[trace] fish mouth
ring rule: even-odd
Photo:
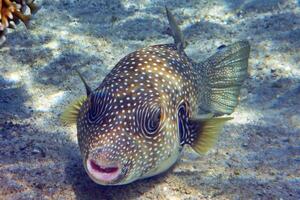
[[[90,177],[97,183],[104,185],[111,185],[119,181],[122,177],[122,169],[120,164],[116,162],[111,162],[113,163],[108,162],[98,161],[92,159],[88,159],[87,162],[87,170]]]

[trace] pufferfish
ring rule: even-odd
[[[189,145],[199,154],[207,152],[215,143],[226,121],[233,119],[227,116],[232,113],[237,104],[241,86],[247,76],[248,62],[250,46],[248,41],[240,41],[227,46],[223,45],[219,47],[216,53],[203,62],[198,63],[189,58],[184,51],[187,44],[171,12],[166,8],[167,16],[175,43],[157,45],[146,47],[131,53],[121,59],[104,79],[97,89],[92,90],[78,71],[78,73],[86,88],[86,95],[76,100],[67,107],[61,117],[64,123],[77,125],[77,134],[84,167],[89,177],[95,182],[102,185],[122,185],[159,174],[167,170],[176,163],[185,145]]]

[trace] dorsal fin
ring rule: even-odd
[[[178,50],[183,50],[187,45],[187,43],[185,42],[183,34],[180,29],[174,17],[167,7],[167,6],[165,7],[168,20],[172,33],[173,38],[175,43]]]
[[[67,124],[71,124],[76,123],[79,112],[81,107],[86,100],[89,95],[93,94],[93,93],[91,89],[88,85],[83,77],[80,72],[77,69],[75,70],[79,76],[81,80],[84,84],[86,91],[87,96],[83,96],[77,99],[68,105],[67,107],[62,114],[60,118],[61,118],[62,123]]]
[[[86,82],[85,80],[79,71],[76,69],[76,71],[80,78],[84,84],[86,91],[87,96],[89,96],[92,92],[91,88],[89,86]]]

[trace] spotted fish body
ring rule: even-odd
[[[96,182],[103,185],[114,185],[125,184],[163,172],[172,166],[179,157],[184,145],[189,144],[199,153],[207,151],[212,145],[221,129],[224,122],[230,119],[226,117],[215,117],[225,114],[231,114],[236,105],[240,87],[247,74],[247,62],[249,54],[249,43],[244,41],[239,42],[220,50],[210,58],[202,63],[194,63],[184,52],[185,44],[181,35],[176,37],[173,18],[170,13],[167,13],[174,36],[175,44],[166,44],[147,47],[131,53],[119,61],[95,91],[87,90],[87,97],[78,101],[63,116],[66,122],[70,112],[73,112],[73,122],[77,122],[78,140],[85,168],[89,176]],[[206,113],[205,118],[201,117],[200,113]]]
[[[117,160],[121,159],[124,164],[132,165],[132,168],[137,169],[135,177],[139,177],[146,176],[156,165],[159,169],[159,164],[171,157],[170,164],[174,163],[181,148],[179,144],[177,110],[180,102],[189,102],[196,110],[196,86],[193,81],[194,75],[189,62],[186,56],[179,53],[174,45],[158,45],[139,50],[130,54],[120,61],[112,71],[107,76],[102,83],[96,90],[95,94],[99,96],[99,104],[102,108],[93,114],[88,113],[89,109],[89,101],[83,105],[83,111],[78,120],[78,139],[83,150],[83,155],[88,155],[87,149],[93,149],[101,146],[113,150],[111,160]],[[157,131],[151,131],[151,124],[148,124],[153,115],[160,112],[160,121],[164,121],[164,123],[160,123]],[[94,124],[93,128],[85,129],[90,123]],[[133,157],[127,161],[128,157]]]

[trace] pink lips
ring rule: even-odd
[[[95,179],[98,181],[105,183],[108,183],[118,178],[121,173],[121,171],[120,167],[116,164],[110,164],[100,163],[95,161],[91,159],[88,159],[87,162],[87,169],[90,174]]]

